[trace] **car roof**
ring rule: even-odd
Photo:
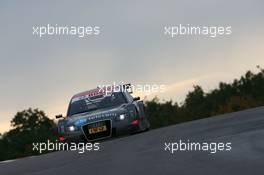
[[[72,99],[76,98],[85,97],[92,97],[101,95],[105,95],[105,94],[110,92],[114,92],[115,87],[116,88],[119,88],[120,91],[120,87],[121,88],[125,85],[113,85],[111,86],[104,86],[100,88],[101,87],[97,87],[97,88],[82,92],[79,93],[74,95],[72,98]],[[128,85],[130,86],[130,84],[125,84]]]
[[[99,87],[97,88],[86,91],[84,91],[74,95],[72,98],[80,97],[85,96],[92,96],[98,93],[100,93],[101,89]]]

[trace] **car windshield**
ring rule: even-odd
[[[126,101],[123,94],[120,92],[115,92],[108,96],[104,96],[106,97],[91,100],[91,98],[84,98],[77,101],[71,102],[68,113],[68,116],[71,116],[76,114],[83,113],[99,109],[117,106],[122,104],[125,103],[126,103]]]

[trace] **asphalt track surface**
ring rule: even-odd
[[[96,152],[87,152],[80,154],[76,152],[62,151],[39,156],[20,159],[14,161],[0,162],[0,175],[10,174],[28,175],[55,175],[62,174],[66,175],[85,174],[125,175],[152,174],[162,174],[184,175],[188,174],[201,175],[237,175],[253,175],[255,174],[264,175],[264,107],[261,107],[243,111],[190,122],[167,127],[135,135],[106,141],[100,144],[100,151]],[[232,142],[232,151],[220,151],[213,154],[207,151],[175,151],[173,154],[165,150],[164,142],[179,142],[179,140],[189,140],[192,142]]]

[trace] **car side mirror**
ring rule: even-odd
[[[140,100],[140,97],[135,97],[134,96],[133,101],[137,101]]]
[[[63,115],[61,114],[55,116],[56,119],[63,118]]]

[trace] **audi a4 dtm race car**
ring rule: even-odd
[[[84,92],[74,95],[71,99],[68,108],[67,114],[66,118],[61,115],[56,116],[56,118],[61,118],[58,122],[58,132],[61,139],[68,142],[72,142],[93,141],[107,138],[118,135],[126,134],[130,134],[142,131],[148,130],[150,126],[149,122],[144,112],[144,105],[139,97],[133,98],[131,95],[131,91],[126,90],[116,90],[117,88],[122,89],[123,85],[112,87],[112,90],[110,91],[105,88],[98,88]]]

